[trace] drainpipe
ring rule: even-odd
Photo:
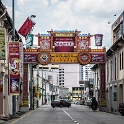
[[[117,69],[117,72],[116,70],[117,73],[116,72],[117,75],[117,80],[116,78],[117,82],[117,109],[118,107],[119,95],[119,89],[118,91],[119,85],[118,83],[120,82],[118,82],[119,78],[118,79],[119,75],[118,76],[119,72],[119,59],[118,55],[119,57],[118,52],[118,48],[116,54],[117,60],[117,67],[116,65]]]

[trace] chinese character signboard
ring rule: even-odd
[[[23,93],[23,99],[22,106],[24,107],[28,107],[28,64],[24,64],[24,69],[23,82],[23,90],[24,88]]]
[[[18,43],[20,44],[20,76],[23,77],[23,64],[24,59],[23,55],[24,57],[23,52],[23,42]]]
[[[100,66],[100,106],[106,106],[106,98],[105,100],[106,96],[106,88],[105,75],[105,66],[106,65],[102,64]]]
[[[5,54],[5,29],[4,28],[0,28],[0,60],[5,60],[6,59]]]
[[[27,18],[26,20],[18,31],[18,33],[25,37],[26,37],[26,36],[30,31],[35,24],[30,18]]]
[[[9,42],[9,67],[10,81],[10,95],[19,95],[19,88],[20,74],[20,67],[19,69],[20,65],[20,51],[19,42]]]

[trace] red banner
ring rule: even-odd
[[[24,103],[24,101],[28,101],[28,64],[24,64],[24,69],[23,82],[23,107],[28,107],[28,102]]]
[[[55,37],[54,40],[55,52],[74,52],[74,38],[72,37],[57,37],[59,38]]]
[[[103,94],[104,93],[106,92],[105,79],[105,67],[103,67],[102,69],[101,67],[100,76],[101,81],[100,86],[100,90]]]
[[[27,18],[26,20],[18,31],[18,33],[25,37],[26,37],[26,36],[30,31],[35,24],[32,20],[29,19],[31,18]]]
[[[92,57],[90,58],[92,58],[90,63],[105,63],[106,55],[105,53],[90,53]]]
[[[9,68],[10,80],[10,87],[9,91],[10,89],[10,94],[13,95],[19,95],[19,88],[20,74],[19,63],[20,65],[20,51],[19,42],[9,42],[9,62],[10,70]]]
[[[38,53],[24,53],[24,63],[38,63],[38,58],[37,60]]]

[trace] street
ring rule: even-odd
[[[18,118],[7,121],[1,124],[123,124],[124,122],[124,116],[107,113],[98,111],[98,110],[94,112],[86,106],[80,105],[73,105],[69,108],[66,107],[60,108],[59,107],[53,108],[49,105],[45,105],[33,110],[28,112],[24,114]]]

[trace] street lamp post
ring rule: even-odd
[[[39,105],[38,104],[38,91],[39,79],[39,65],[37,65],[37,109]]]
[[[30,109],[32,109],[32,98],[33,94],[32,87],[32,76],[33,78],[32,69],[32,64],[29,64],[30,70],[30,79],[29,84],[30,96]]]
[[[44,87],[43,80],[43,65],[42,68],[42,106],[43,104],[43,89],[44,91],[43,85]]]
[[[12,0],[12,41],[15,41],[15,25],[14,12],[14,0]],[[13,102],[12,106],[13,110],[13,115],[15,118],[16,114],[16,95],[13,95],[12,98],[12,102]],[[9,80],[10,82],[10,79]]]
[[[46,82],[47,84],[46,75],[46,70],[45,72],[45,105],[47,103],[46,98]]]
[[[52,87],[52,102],[53,100],[53,85]]]

